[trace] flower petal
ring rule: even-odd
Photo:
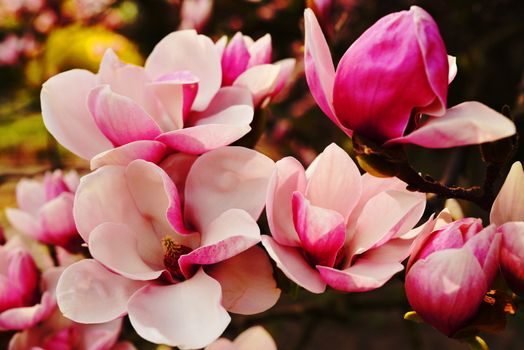
[[[278,244],[272,237],[266,235],[262,235],[262,243],[269,255],[275,262],[280,270],[291,280],[307,290],[313,293],[319,294],[325,292],[326,284],[322,279],[318,271],[310,265],[305,259],[300,248],[290,247]]]
[[[41,181],[34,180],[28,179],[21,179],[16,186],[16,201],[20,209],[32,215],[36,215],[39,208],[45,204],[46,200],[44,187]]]
[[[56,303],[50,292],[44,292],[39,303],[35,305],[27,307],[20,307],[12,308],[0,313],[0,330],[22,330],[33,327],[38,323],[45,319],[53,312],[56,307]]]
[[[203,35],[198,35],[196,31],[192,30],[184,30],[171,33],[162,39],[155,47],[147,59],[145,64],[145,68],[148,74],[154,79],[171,72],[186,70],[198,77],[200,81],[199,88],[193,107],[196,110],[204,110],[220,87],[222,78],[221,71],[221,66],[219,53],[211,39]]]
[[[198,269],[198,265],[208,265],[217,263],[235,256],[260,242],[260,230],[257,224],[251,216],[243,210],[239,209],[229,209],[220,215],[207,226],[201,233],[201,246],[186,255],[181,256],[178,261],[183,274],[188,278]]]
[[[394,275],[403,269],[403,265],[398,262],[387,262],[369,261],[365,259],[359,259],[356,263],[348,268],[341,270],[323,266],[316,266],[319,272],[323,281],[333,288],[341,291],[350,292],[364,292],[376,289],[382,286]]]
[[[144,286],[144,282],[130,280],[109,271],[93,259],[85,259],[71,265],[65,269],[57,285],[57,301],[61,311],[66,317],[76,322],[85,323],[99,323],[111,321],[127,312],[127,304],[129,299],[136,291]]]
[[[275,305],[280,295],[280,291],[273,276],[273,268],[268,258],[263,249],[256,246],[244,252],[218,264],[206,267],[207,273],[221,284],[223,296],[222,303],[227,310],[234,313],[246,315],[256,314],[265,311]]]
[[[166,235],[170,235],[179,239],[184,239],[179,235],[186,235],[192,232],[185,227],[182,215],[181,205],[177,189],[172,181],[166,173],[158,166],[152,163],[141,160],[135,160],[126,168],[125,175],[129,190],[139,211],[141,216],[148,218],[160,240]]]
[[[409,302],[415,311],[427,322],[446,335],[450,336],[464,325],[476,312],[488,288],[484,274],[477,260],[468,249],[446,249],[432,254],[428,257],[413,264],[406,277],[406,294]]]
[[[292,157],[286,157],[276,162],[275,169],[269,181],[266,202],[266,213],[268,222],[273,238],[280,244],[291,246],[299,246],[300,242],[294,227],[293,218],[292,201],[293,193],[296,191],[304,192],[306,185],[305,171],[299,161]]]
[[[177,130],[162,134],[156,139],[174,150],[181,152],[192,154],[202,154],[207,152],[230,144],[239,139],[250,131],[251,127],[247,124],[243,125],[227,124],[206,124]]]
[[[91,91],[88,98],[88,106],[98,127],[115,146],[120,146],[127,143],[139,140],[152,140],[162,132],[156,123],[144,109],[128,97],[118,94],[112,91],[109,85],[103,85]]]
[[[190,349],[201,348],[209,344],[220,336],[230,322],[230,317],[221,304],[222,295],[219,283],[207,275],[202,269],[190,279],[174,285],[163,286],[159,285],[150,285],[135,293],[129,301],[129,318],[134,328],[142,338],[155,343],[176,346],[182,349]]]
[[[310,200],[313,205],[333,210],[341,214],[346,222],[349,215],[358,202],[361,192],[360,172],[355,164],[348,154],[333,142],[319,155],[306,171],[306,175],[308,182],[305,195]]]
[[[89,174],[83,177],[76,193],[74,205],[73,209],[75,221],[78,231],[84,240],[88,243],[90,232],[100,224],[105,222],[122,223],[134,228],[137,232],[150,231],[151,227],[150,223],[143,218],[139,211],[129,190],[125,175],[125,168],[120,166],[104,166]],[[112,198],[118,200],[108,200]]]
[[[425,197],[405,191],[398,191],[390,190],[379,194],[368,201],[361,214],[358,220],[355,232],[350,242],[349,254],[350,258],[356,254],[360,254],[373,247],[377,247],[391,239],[405,233],[416,224],[423,214],[426,203]],[[381,213],[380,220],[377,220],[377,213]]]
[[[505,116],[478,102],[471,101],[462,103],[447,110],[446,114],[437,118],[431,118],[423,125],[406,136],[397,138],[389,141],[388,144],[403,143],[409,143],[429,148],[445,148],[484,143],[498,140],[513,135],[516,131],[514,123]],[[456,131],[461,129],[461,133]]]
[[[272,42],[271,35],[268,33],[256,40],[253,44],[249,46],[248,50],[250,55],[248,67],[252,67],[256,65],[267,64],[271,62],[272,50]]]
[[[95,75],[88,71],[75,69],[61,73],[51,78],[43,84],[40,96],[43,120],[48,131],[66,148],[82,158],[89,159],[101,152],[111,148],[111,143],[98,128],[87,107],[87,97],[89,93],[97,84]]]
[[[112,271],[124,277],[134,280],[153,280],[160,276],[164,270],[163,259],[164,254],[159,240],[156,240],[153,234],[148,235],[135,233],[133,229],[123,224],[106,222],[96,227],[91,233],[89,237],[89,249],[94,259],[101,263]]]
[[[259,326],[254,326],[241,333],[234,341],[237,350],[278,350],[275,342],[271,336],[263,327]]]
[[[48,244],[53,244],[78,251],[81,243],[81,237],[78,235],[72,212],[73,212],[73,206],[74,196],[72,193],[64,192],[53,200],[48,202],[41,208],[38,214],[38,222],[40,229],[39,240]]]
[[[35,239],[38,239],[38,235],[40,231],[36,218],[32,216],[28,213],[24,211],[14,208],[6,208],[5,214],[11,226],[12,226],[18,231],[26,235]]]
[[[304,57],[305,72],[309,88],[315,100],[323,112],[340,128],[347,133],[347,129],[341,125],[338,119],[335,115],[333,107],[333,92],[335,76],[335,70],[329,48],[319,23],[311,9],[306,9],[304,13],[305,32]]]
[[[253,97],[253,105],[256,106],[260,105],[266,97],[272,94],[273,91],[276,86],[278,79],[280,70],[280,66],[273,64],[256,65],[248,69],[238,76],[232,85],[247,88],[251,93]]]
[[[512,166],[501,189],[492,206],[490,217],[490,221],[492,224],[501,225],[510,221],[524,221],[524,171],[520,162],[515,162]]]
[[[524,222],[511,222],[503,225],[500,229],[502,233],[502,238],[500,254],[500,266],[505,279],[513,291],[521,296],[524,295]]]
[[[222,85],[225,86],[232,85],[235,80],[240,74],[246,70],[250,57],[245,41],[241,32],[237,32],[225,48],[222,54],[221,62],[222,68]]]
[[[294,225],[306,254],[318,265],[328,266],[332,267],[335,263],[338,251],[341,249],[345,241],[345,223],[344,219],[338,212],[328,209],[312,205],[299,191],[293,193],[293,215]]]
[[[225,211],[232,208],[245,209],[256,221],[260,215],[264,206],[266,190],[269,178],[274,168],[274,162],[266,156],[253,150],[241,147],[224,147],[204,154],[196,160],[188,175],[185,192],[185,218],[200,232],[206,228],[209,223]]]
[[[154,163],[157,163],[163,159],[166,153],[167,147],[162,143],[157,141],[145,140],[138,140],[106,151],[99,154],[92,158],[90,163],[91,171],[106,165],[117,165],[126,166],[134,160],[139,159]]]

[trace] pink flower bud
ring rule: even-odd
[[[466,218],[451,223],[428,235],[419,237],[419,242],[414,243],[417,248],[412,253],[412,258],[408,264],[408,271],[405,284],[407,297],[414,310],[428,323],[446,335],[451,336],[466,325],[470,319],[474,317],[497,272],[499,259],[500,236],[494,225],[482,229],[479,219]]]

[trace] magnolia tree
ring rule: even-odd
[[[47,172],[42,180],[26,178],[18,183],[16,194],[18,208],[8,208],[5,215],[18,234],[0,235],[0,330],[14,332],[8,349],[136,349],[134,344],[119,336],[124,325],[125,339],[139,339],[182,349],[275,350],[278,345],[263,327],[246,328],[235,340],[220,338],[234,315],[255,315],[272,308],[291,284],[317,295],[332,289],[346,293],[363,293],[376,290],[400,273],[411,309],[405,309],[405,320],[429,323],[437,331],[475,348],[488,349],[479,332],[501,328],[507,314],[514,314],[524,292],[524,173],[520,162],[514,163],[497,196],[493,189],[495,178],[475,188],[449,187],[418,172],[408,162],[405,143],[436,149],[480,144],[489,168],[501,177],[515,145],[516,126],[509,118],[479,102],[468,100],[450,108],[447,103],[448,86],[457,74],[456,59],[448,54],[434,19],[424,10],[416,6],[381,18],[352,43],[335,67],[324,32],[333,35],[327,14],[331,2],[316,1],[304,12],[304,69],[311,95],[325,115],[348,137],[350,148],[331,143],[308,165],[294,158],[272,159],[254,148],[266,108],[291,79],[295,66],[294,58],[273,62],[271,37],[267,35],[255,40],[241,33],[215,41],[191,29],[173,32],[158,43],[142,67],[125,63],[113,51],[107,50],[96,74],[76,68],[51,77],[41,88],[41,107],[45,126],[61,145],[90,163],[91,172]],[[426,204],[429,195],[470,201],[490,213],[490,222],[463,216],[454,204],[437,212]]]

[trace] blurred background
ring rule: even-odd
[[[40,176],[46,169],[61,168],[87,171],[89,165],[65,150],[45,131],[40,114],[39,97],[41,84],[54,74],[73,68],[83,68],[95,72],[106,48],[111,47],[127,63],[141,64],[157,42],[167,34],[180,28],[194,28],[216,40],[223,35],[232,36],[237,30],[256,39],[269,32],[273,39],[273,60],[295,57],[298,62],[294,77],[288,86],[267,109],[267,126],[256,148],[275,159],[292,154],[306,165],[332,141],[348,148],[348,139],[322,113],[309,93],[303,72],[303,10],[307,4],[314,8],[326,34],[336,62],[359,35],[383,15],[418,5],[427,10],[438,23],[449,53],[457,57],[459,74],[450,86],[448,106],[469,100],[477,100],[514,118],[519,130],[523,130],[524,114],[524,0],[461,1],[351,0],[316,1],[307,0],[0,0],[0,210],[0,219],[5,227],[3,208],[15,205],[14,189],[17,180],[25,176]],[[263,324],[275,338],[280,349],[460,349],[464,346],[446,338],[428,327],[404,321],[401,316],[409,310],[399,278],[378,291],[361,295],[330,292],[318,297],[283,284],[286,294],[277,307],[261,315],[250,317],[235,317],[226,334],[231,339],[252,324]],[[408,152],[415,168],[447,183],[467,186],[482,183],[483,167],[477,147],[435,151],[411,147]],[[486,337],[493,349],[524,349],[524,317],[519,313],[509,320],[508,330],[498,335]],[[462,203],[467,214],[486,216],[480,209]],[[142,342],[137,342],[138,349],[155,348]],[[523,161],[523,151],[520,147],[514,158]],[[429,209],[440,209],[441,201],[436,201]],[[133,334],[123,334],[127,338],[138,339]]]

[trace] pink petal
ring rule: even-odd
[[[263,327],[259,326],[254,326],[241,333],[234,341],[237,350],[278,350],[275,342],[271,336]]]
[[[245,209],[256,221],[260,215],[264,206],[266,191],[269,178],[274,168],[274,163],[271,159],[260,153],[250,149],[239,147],[224,147],[207,153],[198,158],[195,162],[187,177],[185,193],[185,218],[201,233],[208,225],[212,221],[225,211],[232,208]]]
[[[199,156],[189,154],[181,153],[176,153],[169,156],[160,163],[159,165],[166,173],[171,179],[177,188],[181,203],[184,202],[183,196],[185,191],[185,185],[187,176],[193,164]]]
[[[300,239],[302,246],[306,253],[317,265],[334,266],[338,251],[344,246],[345,239],[345,225],[344,218],[337,212],[332,210],[314,206],[299,192],[294,192],[292,201],[294,225]]]
[[[181,205],[177,189],[167,174],[159,167],[152,163],[141,160],[134,160],[127,168],[125,174],[129,190],[141,215],[149,220],[160,239],[166,235],[174,237],[191,233],[185,226],[184,221],[182,216]]]
[[[511,222],[503,225],[500,229],[502,233],[502,238],[500,254],[500,264],[503,275],[508,284],[514,292],[520,295],[524,295],[524,222]]]
[[[252,99],[250,91],[246,88],[233,86],[228,86],[220,89],[216,94],[206,109],[200,112],[194,112],[190,115],[190,119],[194,122],[217,114],[233,106],[242,105],[253,107]]]
[[[194,122],[196,126],[203,125],[225,125],[248,126],[251,122],[253,118],[254,111],[252,107],[248,105],[233,105],[215,114],[207,116]]]
[[[414,6],[410,10],[390,14],[379,20],[355,41],[343,56],[337,68],[334,85],[333,105],[338,118],[344,126],[377,142],[384,142],[390,139],[402,136],[410,118],[414,108],[423,109],[430,106],[435,110],[435,104],[441,109],[445,107],[447,90],[448,66],[446,50],[436,24],[424,10]],[[410,81],[410,84],[399,84],[399,81]]]
[[[85,323],[99,323],[111,321],[120,316],[124,315],[127,311],[128,300],[136,291],[144,286],[144,282],[130,280],[109,271],[93,259],[85,259],[73,264],[65,269],[58,283],[56,292],[58,305],[64,316],[76,322]]]
[[[114,145],[118,146],[139,140],[152,140],[161,133],[160,128],[145,110],[128,97],[114,93],[108,85],[104,85],[94,89],[89,95],[88,100],[89,108],[99,128]]]
[[[33,306],[12,308],[0,313],[0,330],[22,330],[30,328],[50,316],[50,314],[56,309],[56,302],[50,292],[44,292],[39,303]]]
[[[401,262],[407,258],[410,254],[410,253],[414,238],[410,239],[396,238],[390,240],[384,244],[378,247],[369,250],[362,255],[362,259],[373,263],[377,262],[384,263]]]
[[[300,248],[290,247],[278,244],[271,236],[262,235],[262,243],[269,255],[275,262],[278,268],[291,280],[307,290],[313,293],[319,294],[325,291],[326,285],[321,278],[319,272],[308,263],[305,259]]]
[[[292,58],[288,58],[275,62],[274,65],[276,65],[280,68],[278,77],[272,92],[270,96],[276,96],[290,81],[292,77],[293,72],[296,65],[296,59]]]
[[[128,348],[113,347],[119,337],[122,327],[123,319],[117,319],[109,322],[98,324],[88,324],[90,325],[78,324],[74,324],[75,339],[77,346],[81,346],[81,350],[113,350],[117,349],[124,350],[131,350],[135,349],[134,347]]]
[[[207,152],[230,144],[239,139],[250,131],[251,127],[247,124],[246,125],[224,124],[206,124],[177,130],[159,135],[156,139],[174,150],[181,152],[192,154],[202,154]]]
[[[237,77],[233,84],[234,86],[245,87],[250,91],[253,97],[253,105],[258,106],[267,97],[273,92],[278,80],[280,70],[280,66],[272,64],[265,64],[263,65],[258,65],[250,68]]]
[[[510,221],[524,221],[524,171],[520,162],[515,162],[512,166],[501,189],[492,206],[490,217],[490,222],[493,224],[500,225]]]
[[[427,322],[443,333],[449,336],[462,327],[476,312],[488,288],[484,274],[476,258],[467,249],[448,249],[433,253],[428,258],[415,262],[406,276],[406,295],[413,309]]]
[[[193,107],[196,110],[204,110],[220,87],[221,81],[222,80],[220,58],[219,53],[210,39],[203,35],[198,35],[196,31],[192,30],[183,30],[174,32],[163,38],[155,47],[145,63],[145,69],[150,76],[155,79],[167,73],[186,70],[198,77],[200,81],[199,88]]]
[[[418,145],[429,148],[445,148],[484,143],[498,140],[513,135],[516,131],[514,123],[509,119],[503,115],[478,102],[472,101],[462,103],[447,110],[446,114],[437,118],[431,118],[423,125],[406,136],[397,138],[389,141],[389,144],[402,143],[409,143]],[[457,130],[461,130],[460,134]]]
[[[359,217],[355,232],[350,243],[350,252],[349,256],[362,253],[373,247],[383,244],[388,240],[406,232],[416,224],[423,214],[426,202],[425,197],[413,193],[390,190],[390,191],[383,192],[369,200]],[[381,213],[380,220],[377,220],[377,213]]]
[[[155,94],[167,114],[168,118],[164,117],[160,124],[164,131],[174,130],[183,128],[185,119],[191,108],[198,92],[199,79],[190,72],[186,71],[179,71],[179,72],[167,74],[161,77],[154,82],[148,85],[148,86]]]
[[[257,224],[251,216],[243,210],[239,209],[229,209],[220,215],[207,226],[201,233],[201,243],[199,247],[188,254],[181,256],[178,262],[184,275],[188,278],[198,269],[198,265],[208,265],[220,262],[235,256],[260,242],[260,230]]]
[[[333,92],[335,76],[335,70],[329,48],[317,19],[311,9],[306,9],[304,13],[305,27],[304,51],[305,55],[304,58],[305,72],[309,88],[315,100],[323,112],[338,126],[347,133],[345,127],[342,127],[338,119],[335,115],[333,107]]]
[[[84,240],[88,243],[90,232],[100,224],[105,222],[122,223],[134,228],[137,232],[150,231],[151,227],[150,223],[141,215],[129,190],[125,175],[125,168],[120,166],[104,166],[89,174],[83,177],[76,193],[73,211],[78,231]]]
[[[101,152],[111,148],[111,143],[98,128],[87,107],[87,97],[89,93],[96,85],[96,76],[85,70],[71,70],[59,74],[51,78],[43,85],[40,97],[44,123],[51,134],[65,147],[82,158],[89,159]]]
[[[369,261],[366,259],[359,259],[356,264],[348,268],[341,270],[323,266],[316,266],[319,272],[323,281],[336,290],[347,292],[364,292],[376,289],[382,286],[398,272],[403,270],[403,265],[398,262],[387,262]]]
[[[352,211],[347,221],[350,229],[353,230],[363,209],[369,200],[380,193],[391,190],[402,191],[406,189],[407,184],[395,177],[385,178],[379,178],[366,173],[361,176],[362,191],[358,202]],[[424,194],[420,195],[424,197]]]
[[[204,349],[205,350],[238,350],[236,346],[229,340],[225,338],[219,338]]]
[[[313,205],[333,210],[341,214],[346,222],[349,215],[357,203],[361,194],[361,188],[360,173],[356,165],[346,152],[334,143],[332,143],[319,155],[306,171],[306,175],[308,179],[308,183],[306,191],[306,197],[310,200]]]
[[[44,187],[41,181],[26,179],[21,179],[16,186],[16,201],[20,209],[32,215],[36,215],[36,213],[41,206],[46,202],[45,195]]]
[[[448,83],[449,84],[453,81],[457,74],[458,70],[455,56],[448,55],[448,64],[449,68]]]
[[[40,230],[39,240],[45,243],[58,245],[69,249],[80,248],[81,238],[78,234],[73,216],[73,206],[74,196],[72,193],[64,192],[59,196],[44,205],[40,210],[38,214],[38,222]]]
[[[230,317],[221,304],[222,295],[219,283],[205,274],[203,270],[200,271],[190,279],[177,284],[164,286],[158,285],[150,285],[135,293],[129,302],[129,318],[134,328],[141,337],[151,342],[173,346],[183,349],[190,349],[201,348],[209,344],[220,336],[230,322]]]
[[[290,246],[299,246],[300,242],[294,227],[293,220],[292,200],[293,192],[298,191],[304,192],[306,185],[305,171],[299,161],[292,157],[286,157],[276,162],[275,169],[269,181],[266,202],[266,213],[269,227],[273,237],[279,244]]]
[[[147,88],[148,84],[151,83],[151,79],[147,74],[143,67],[130,64],[126,64],[119,59],[112,49],[107,49],[105,53],[97,76],[99,85],[109,85],[114,93],[127,97],[132,100],[147,112],[151,116],[156,120],[161,118],[162,112],[155,97],[154,93]]]
[[[232,85],[236,78],[248,68],[248,63],[250,59],[250,54],[246,46],[243,36],[241,32],[237,32],[225,48],[222,54],[221,62],[222,66],[222,85],[225,86]]]
[[[267,64],[271,63],[272,49],[272,44],[271,35],[268,33],[258,39],[251,45],[250,45],[248,49],[250,57],[248,63],[248,67],[252,67],[256,65]]]
[[[228,311],[239,314],[247,315],[256,314],[265,311],[274,306],[280,295],[280,291],[273,276],[273,269],[268,257],[262,249],[255,246],[244,252],[220,263],[206,268],[207,273],[221,284],[223,297],[222,304]]]
[[[126,278],[134,280],[153,280],[160,276],[164,270],[163,259],[164,254],[162,248],[160,240],[156,240],[154,234],[135,233],[132,228],[123,224],[119,224],[107,222],[100,225],[93,230],[89,237],[89,250],[94,259],[101,263],[112,271]]]
[[[36,218],[32,216],[28,213],[18,209],[12,208],[6,208],[6,216],[11,226],[12,226],[18,231],[26,235],[35,239],[38,239],[39,227]]]
[[[157,141],[145,140],[138,140],[106,151],[99,154],[92,158],[90,163],[91,171],[106,165],[117,165],[126,166],[134,160],[139,159],[154,163],[160,162],[165,156],[167,148],[163,143]]]
[[[499,260],[500,244],[501,238],[499,232],[496,231],[495,225],[490,225],[475,235],[465,243],[464,248],[470,250],[478,260],[485,274],[487,283],[491,284],[499,269]]]

